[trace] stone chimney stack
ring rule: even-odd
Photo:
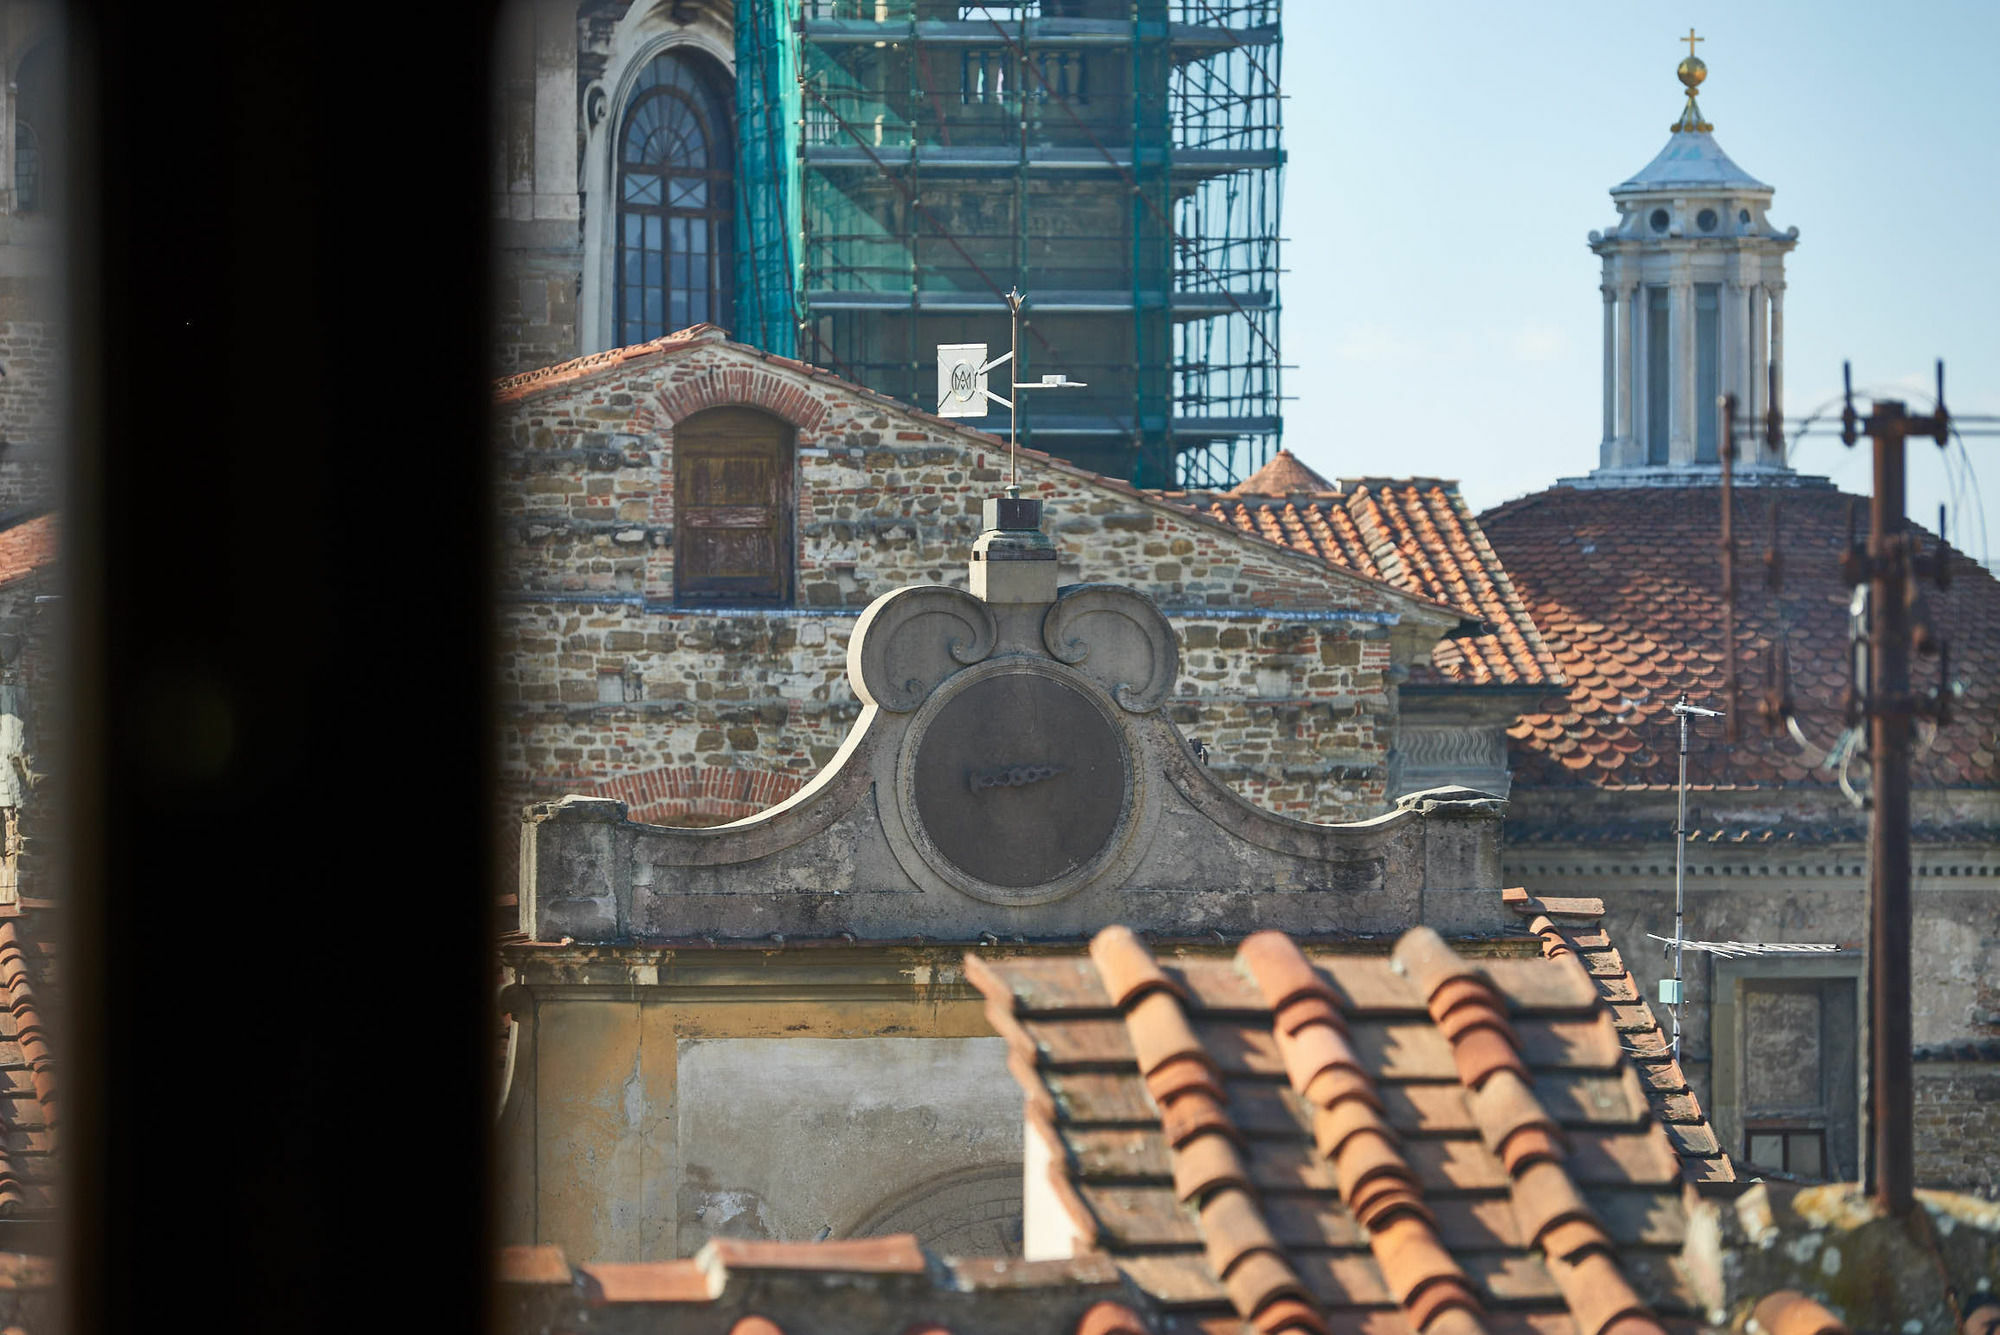
[[[983,530],[973,544],[969,565],[971,594],[990,604],[1047,604],[1055,601],[1058,584],[1058,551],[1041,529],[1041,501],[1019,498],[1019,488],[1010,485],[1005,496],[983,501]]]

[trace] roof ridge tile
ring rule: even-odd
[[[1303,981],[1318,972],[1292,939],[1279,931],[1264,931],[1245,938],[1236,955],[1238,966],[1251,975],[1267,998],[1280,998],[1271,1022],[1294,1089],[1316,1104],[1315,1137],[1332,1162],[1342,1201],[1369,1235],[1370,1247],[1390,1289],[1417,1331],[1433,1328],[1443,1313],[1457,1311],[1460,1325],[1484,1315],[1473,1281],[1443,1246],[1414,1169],[1401,1155],[1399,1139],[1384,1116],[1373,1077],[1351,1052],[1340,995],[1328,984],[1324,995]],[[1306,1016],[1300,1024],[1290,1012],[1302,1009]],[[1330,999],[1338,1017],[1321,1008]],[[1338,1084],[1322,1078],[1332,1073],[1342,1078]]]
[[[1652,1315],[1618,1264],[1615,1246],[1563,1166],[1568,1152],[1550,1117],[1528,1085],[1528,1069],[1515,1053],[1513,1063],[1496,1062],[1480,1045],[1484,1037],[1499,1031],[1489,1024],[1462,1024],[1447,1033],[1473,1113],[1489,1143],[1502,1147],[1512,1203],[1525,1237],[1543,1249],[1545,1261],[1583,1335],[1603,1335],[1613,1323],[1625,1318],[1629,1335],[1648,1329],[1629,1320]],[[1430,928],[1419,926],[1404,934],[1391,954],[1414,978],[1432,983],[1427,1001],[1438,1022],[1452,1010],[1495,1014],[1504,1025],[1505,999]],[[1478,1097],[1497,1080],[1503,1087],[1486,1100]],[[1665,1335],[1655,1321],[1650,1330]]]
[[[1101,1300],[1085,1311],[1075,1327],[1074,1335],[1148,1335],[1148,1329],[1142,1318],[1128,1306],[1111,1300]]]
[[[712,1237],[695,1258],[706,1267],[728,1270],[796,1270],[859,1273],[908,1274],[925,1273],[928,1264],[914,1234],[905,1233],[863,1238],[810,1242]]]
[[[1592,952],[1585,971],[1598,992],[1601,1006],[1619,1005],[1637,1013],[1643,1023],[1641,1028],[1621,1032],[1620,1038],[1635,1066],[1647,1068],[1639,1083],[1656,1120],[1663,1126],[1672,1123],[1697,1127],[1708,1133],[1708,1119],[1658,1026],[1658,1022],[1619,953],[1600,930],[1586,943],[1577,934],[1585,924],[1559,925],[1538,907],[1544,902],[1522,893],[1508,902],[1518,913],[1533,913],[1528,930],[1542,939],[1545,959],[1569,955],[1584,964],[1584,950]],[[1710,1136],[1714,1154],[1701,1153],[1677,1139],[1673,1151],[1684,1175],[1699,1189],[1737,1181],[1733,1163]],[[1638,1056],[1632,1053],[1648,1039],[1657,1040],[1666,1056]]]
[[[29,1076],[49,1152],[53,1154],[59,1141],[58,1086],[54,1057],[31,981],[28,960],[29,942],[19,926],[20,919],[0,919],[0,1007],[10,1015],[16,1028],[12,1036],[29,1068]],[[0,1137],[0,1219],[34,1211],[26,1175],[4,1137]],[[15,1130],[27,1123],[14,1121],[4,1129]]]
[[[1128,929],[1113,925],[1096,934],[1089,950],[1107,989],[1116,997],[1125,983],[1124,1018],[1148,1088],[1158,1108],[1163,1131],[1168,1133],[1176,1197],[1195,1206],[1207,1258],[1240,1316],[1266,1331],[1295,1330],[1326,1335],[1325,1319],[1268,1224],[1236,1147],[1239,1139],[1228,1116],[1214,1059],[1203,1049],[1183,1006],[1184,989],[1175,989],[1146,946]],[[1274,1322],[1272,1312],[1281,1312],[1286,1319]]]

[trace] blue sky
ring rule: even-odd
[[[1934,357],[1947,360],[1947,404],[1958,412],[2000,413],[2000,90],[1991,72],[2000,44],[2000,3],[1988,0],[1873,7],[1841,0],[1775,4],[1405,3],[1370,5],[1294,0],[1286,6],[1285,357],[1287,363],[1286,446],[1326,476],[1391,473],[1455,476],[1477,510],[1593,467],[1601,434],[1601,303],[1586,234],[1616,217],[1606,192],[1661,149],[1682,103],[1673,67],[1688,48],[1674,39],[1693,25],[1710,72],[1700,102],[1718,141],[1745,170],[1776,187],[1771,219],[1802,234],[1787,264],[1785,411],[1798,416],[1839,396],[1841,359],[1853,360],[1855,382],[1927,406]],[[1976,557],[2000,558],[2000,438],[1966,440],[1985,506],[1926,441],[1911,447],[1911,514],[1932,525],[1941,501],[1954,504],[1952,538]],[[1868,487],[1866,453],[1831,438],[1804,440],[1793,462],[1856,492]]]

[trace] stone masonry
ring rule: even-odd
[[[2000,1199],[2000,1160],[1993,1148],[2000,1144],[2000,1042],[1986,1041],[1972,1058],[1954,1058],[1920,1048],[1915,1068],[1913,1129],[1916,1150],[1915,1177],[1919,1184]]]
[[[503,555],[499,692],[505,719],[502,760],[510,815],[525,800],[578,792],[627,801],[636,820],[702,825],[740,818],[791,794],[827,762],[860,709],[844,679],[846,644],[860,609],[883,591],[910,583],[965,583],[963,559],[979,529],[978,503],[1008,481],[1005,442],[906,408],[800,364],[727,342],[720,330],[707,328],[500,382],[497,415]],[[1380,581],[1360,577],[1035,452],[1020,454],[1022,493],[1043,500],[1065,582],[1127,583],[1159,602],[1181,638],[1183,665],[1168,708],[1177,725],[1208,745],[1216,774],[1266,809],[1317,820],[1351,819],[1383,810],[1400,679],[1457,621],[1449,610]],[[760,609],[677,607],[673,599],[673,424],[692,413],[718,406],[755,406],[796,428],[793,605]]]

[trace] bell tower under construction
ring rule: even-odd
[[[1144,487],[1229,487],[1273,453],[1280,436],[1280,0],[739,0],[734,13],[737,158],[733,335],[934,411],[937,344],[1008,344],[1007,290],[1026,292],[1018,376],[1061,372],[1089,388],[1020,408],[1021,442]]]

